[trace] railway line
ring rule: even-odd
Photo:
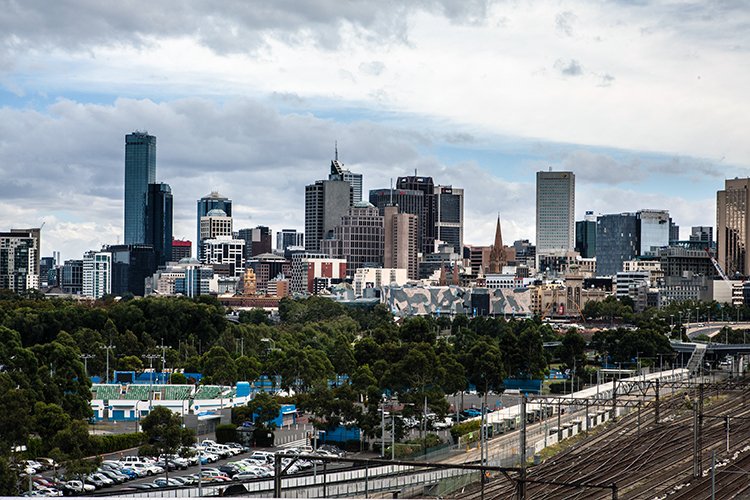
[[[744,404],[744,391],[729,388],[728,384],[706,385],[705,396],[719,387],[723,388],[722,397],[704,400],[704,414],[744,417],[732,421],[730,457],[726,456],[726,431],[722,419],[704,418],[702,429],[702,461],[703,477],[693,479],[693,427],[694,411],[685,396],[694,395],[695,391],[680,391],[662,401],[660,409],[661,422],[655,425],[652,405],[643,408],[639,425],[637,412],[632,412],[586,439],[540,464],[528,469],[526,491],[526,498],[543,499],[589,499],[612,498],[612,485],[616,485],[617,498],[641,498],[671,500],[710,498],[711,483],[709,465],[711,453],[716,452],[722,465],[717,471],[715,481],[717,498],[743,498],[750,494],[750,420],[750,405]],[[516,493],[516,484],[500,476],[485,485],[484,498],[513,498]],[[455,497],[472,499],[481,497],[478,487]],[[586,487],[564,486],[560,483],[572,483],[590,485]],[[555,484],[538,484],[533,481],[542,481]]]

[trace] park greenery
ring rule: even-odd
[[[271,321],[263,310],[242,311],[237,322],[227,320],[227,311],[215,298],[204,296],[195,299],[154,297],[116,301],[110,298],[91,303],[0,293],[0,422],[0,489],[15,462],[25,457],[50,456],[63,463],[69,471],[86,469],[85,459],[121,446],[145,444],[143,434],[130,435],[117,444],[89,434],[91,375],[106,380],[114,370],[140,371],[149,366],[143,355],[164,353],[166,367],[204,375],[201,384],[229,384],[266,375],[292,396],[284,401],[266,395],[235,411],[235,425],[251,419],[259,428],[270,429],[280,402],[294,402],[320,428],[357,425],[367,438],[378,435],[384,396],[403,406],[404,417],[427,410],[443,417],[450,410],[446,396],[472,389],[481,394],[502,390],[504,378],[542,378],[553,364],[584,379],[600,363],[632,363],[637,356],[646,365],[671,353],[668,337],[681,338],[680,322],[692,317],[750,317],[750,310],[725,308],[715,303],[685,303],[634,314],[631,302],[612,299],[584,307],[583,314],[600,330],[587,340],[574,330],[558,330],[540,319],[413,317],[397,321],[383,304],[369,309],[350,308],[322,297],[280,301],[278,321]],[[172,383],[189,382],[183,374],[174,374]],[[544,342],[561,342],[558,348],[544,349]],[[734,341],[744,340],[741,334],[726,334]]]

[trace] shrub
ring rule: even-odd
[[[478,431],[480,427],[480,420],[473,420],[471,421],[467,421],[453,426],[450,431],[453,438],[454,442],[457,442],[459,437],[472,432]]]
[[[217,443],[222,444],[230,442],[237,442],[237,435],[236,430],[237,426],[233,424],[220,424],[222,425],[217,425],[215,430],[216,438]]]
[[[92,455],[100,455],[138,447],[146,443],[146,434],[140,433],[115,434],[109,435],[91,435],[89,439]]]

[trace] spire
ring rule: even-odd
[[[494,243],[490,255],[490,261],[489,270],[491,274],[498,274],[502,271],[502,267],[507,264],[507,256],[502,241],[500,218],[499,213],[498,214]]]
[[[496,228],[494,243],[494,246],[498,248],[502,248],[503,246],[501,230],[500,216],[498,212],[498,214]]]

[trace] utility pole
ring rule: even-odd
[[[385,400],[385,395],[383,398],[381,412],[381,459],[385,457]]]
[[[520,409],[521,422],[520,423],[521,427],[519,435],[520,435],[520,466],[521,468],[518,495],[519,500],[525,500],[526,485],[525,481],[526,477],[526,413],[527,397],[524,393],[521,398]]]
[[[149,388],[149,413],[152,409],[153,387],[153,360],[161,357],[157,354],[150,354],[142,356],[149,360],[150,369]]]
[[[106,382],[108,385],[110,381],[109,374],[110,376],[109,365],[109,352],[114,349],[115,349],[115,345],[109,344],[105,346],[100,346],[100,349],[105,349],[106,351]]]

